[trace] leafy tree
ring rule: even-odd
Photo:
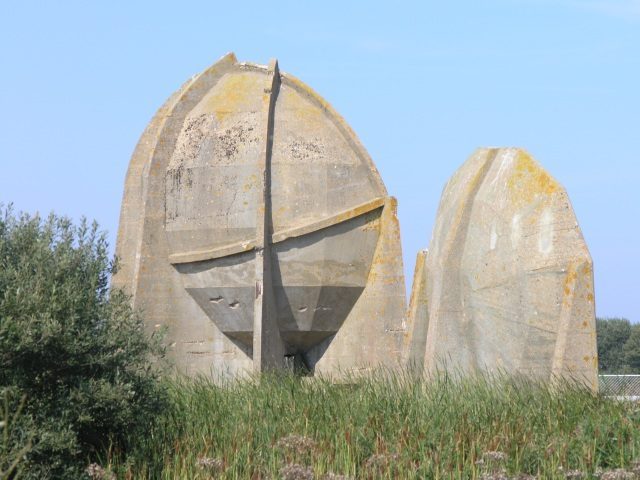
[[[18,421],[25,404],[25,396],[16,402],[15,393],[6,387],[0,394],[0,479],[4,480],[12,478],[17,478],[22,472],[24,456],[31,450],[31,439],[27,437],[29,428],[25,428],[24,421],[21,425]]]
[[[596,323],[599,366],[600,371],[604,373],[622,373],[625,366],[625,361],[623,352],[623,348],[628,339],[631,334],[631,325],[629,320],[621,318],[599,318]]]
[[[15,215],[11,208],[0,208],[0,386],[27,396],[22,416],[26,428],[30,425],[33,444],[26,461],[26,478],[81,478],[85,467],[98,453],[108,448],[125,449],[129,434],[142,431],[152,423],[155,412],[162,408],[165,396],[157,378],[157,369],[151,367],[150,357],[161,353],[158,340],[145,335],[140,317],[130,306],[129,297],[118,291],[109,292],[109,281],[114,265],[109,259],[107,242],[95,223],[90,226],[84,220],[76,227],[66,218],[51,215],[45,220],[37,216]]]
[[[631,328],[631,332],[622,350],[623,350],[624,363],[628,373],[640,373],[640,324],[634,324]]]

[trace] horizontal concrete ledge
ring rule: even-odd
[[[321,220],[316,222],[298,227],[294,227],[272,234],[272,243],[278,243],[290,238],[299,237],[346,221],[363,215],[379,208],[385,204],[385,197],[380,197],[375,199]]]
[[[209,260],[228,256],[253,250],[256,246],[256,240],[249,240],[228,245],[212,249],[173,254],[169,255],[169,262],[172,264],[178,264]]]
[[[272,234],[272,244],[279,243],[288,239],[303,236],[320,230],[355,218],[380,208],[384,205],[386,198],[380,197],[316,222],[296,227],[294,227]],[[250,240],[210,249],[173,254],[169,255],[169,262],[172,264],[179,264],[210,260],[224,257],[253,250],[256,246],[256,240]]]

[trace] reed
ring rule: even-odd
[[[468,378],[440,373],[427,380],[407,373],[397,374],[383,372],[336,383],[328,379],[275,375],[217,384],[205,379],[169,381],[171,404],[148,436],[131,439],[132,450],[126,456],[112,452],[104,455],[103,464],[120,475],[138,479],[215,478],[242,479],[420,478],[500,479],[509,478],[633,478],[634,461],[640,457],[640,409],[635,403],[621,402],[595,395],[574,383],[556,383],[552,387],[521,378],[499,375]]]

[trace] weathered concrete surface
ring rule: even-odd
[[[408,358],[421,356],[420,343],[426,325],[427,336],[424,348],[424,364],[427,370],[439,365],[465,372],[485,369],[524,374],[541,379],[564,377],[576,378],[597,390],[597,368],[592,261],[565,190],[522,149],[479,149],[453,176],[444,189],[428,254],[424,266],[427,279],[417,278],[414,286],[413,317],[409,319]]]
[[[332,341],[328,339],[309,352],[310,362],[315,363],[317,357],[316,372],[333,375],[343,369],[353,372],[366,373],[378,367],[396,368],[402,364],[403,342],[405,328],[404,317],[406,306],[406,296],[400,238],[400,228],[397,216],[397,201],[392,197],[388,197],[379,217],[364,228],[379,231],[379,238],[374,249],[372,262],[362,293],[354,305],[349,316]]]
[[[412,289],[407,316],[408,325],[406,327],[406,332],[404,348],[404,360],[407,367],[413,371],[424,369],[424,360],[429,323],[429,313],[426,293],[427,289],[426,262],[428,254],[428,250],[420,250],[417,255],[414,272]]]
[[[360,370],[379,365],[396,366],[401,358],[405,298],[396,209],[366,151],[339,115],[305,84],[279,71],[274,61],[269,67],[237,62],[231,53],[187,83],[165,103],[148,126],[133,154],[126,180],[117,247],[121,267],[113,284],[132,292],[135,306],[142,308],[149,328],[168,327],[171,354],[180,370],[188,374],[223,373],[231,375],[282,367],[294,357],[316,372],[335,373],[342,369]]]

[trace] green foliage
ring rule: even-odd
[[[630,335],[624,345],[623,350],[624,361],[627,368],[630,372],[639,373],[640,371],[640,325],[636,324],[632,326]]]
[[[26,454],[31,450],[31,439],[29,436],[29,429],[24,429],[25,425],[18,423],[25,405],[26,396],[16,400],[16,392],[6,387],[0,394],[0,480],[16,478],[21,474]]]
[[[100,233],[96,224],[90,226],[84,220],[76,227],[68,219],[50,215],[46,220],[26,215],[17,216],[7,208],[0,217],[0,387],[8,387],[27,396],[27,400],[22,417],[24,426],[32,429],[33,447],[27,457],[27,478],[78,478],[95,453],[109,447],[125,448],[128,434],[147,427],[163,404],[163,395],[149,361],[152,354],[160,353],[159,343],[145,335],[140,317],[131,308],[127,297],[120,292],[109,292],[109,278],[113,270],[104,234]]]
[[[268,377],[232,382],[219,386],[205,379],[174,381],[171,385],[171,404],[151,434],[135,439],[135,447],[128,458],[107,459],[123,478],[154,479],[197,478],[309,478],[312,470],[317,478],[462,478],[530,478],[526,474],[546,479],[565,478],[564,472],[578,470],[586,475],[566,478],[586,478],[598,470],[631,469],[633,462],[640,457],[640,411],[634,403],[620,402],[596,395],[577,386],[567,384],[550,387],[523,379],[503,377],[458,379],[444,374],[428,381],[410,376],[395,376],[382,373],[339,385],[320,378]]]
[[[629,320],[622,318],[598,318],[596,323],[597,329],[598,356],[599,358],[599,369],[601,373],[640,373],[640,325],[632,325]]]

